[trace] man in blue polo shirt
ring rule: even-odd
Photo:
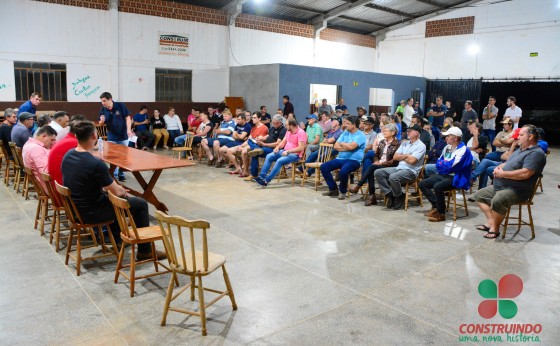
[[[446,114],[448,110],[445,104],[443,104],[441,95],[436,98],[436,104],[432,107],[430,112],[427,114],[431,117],[433,117],[432,124],[432,133],[437,140],[440,136],[440,127],[443,126],[444,121]]]
[[[31,134],[33,134],[38,127],[36,122],[38,118],[34,115],[36,115],[37,107],[41,102],[42,98],[42,95],[38,92],[33,92],[30,96],[29,100],[22,104],[19,109],[17,114],[19,115],[24,112],[31,113],[34,117],[34,121],[33,125],[31,129]]]
[[[144,150],[149,150],[154,139],[154,135],[150,132],[148,127],[150,123],[148,116],[148,109],[146,105],[142,105],[138,113],[134,115],[133,120],[135,128],[135,132],[137,137],[137,148]]]
[[[107,124],[107,138],[109,142],[128,146],[128,140],[133,134],[131,127],[132,125],[132,121],[128,110],[124,103],[113,101],[112,96],[109,92],[103,92],[100,96],[102,107],[99,113],[99,124],[102,125]],[[119,181],[123,181],[126,180],[123,172],[117,168],[114,175],[118,176]]]

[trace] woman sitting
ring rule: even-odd
[[[377,201],[375,195],[375,186],[374,173],[378,168],[392,167],[397,166],[398,162],[393,160],[393,156],[397,150],[400,144],[396,138],[397,128],[394,123],[390,123],[382,127],[383,139],[379,141],[377,149],[375,151],[375,155],[373,163],[362,175],[361,179],[357,185],[353,186],[348,190],[352,193],[357,193],[362,186],[367,182],[368,182],[369,195],[365,198],[365,206],[377,205]]]

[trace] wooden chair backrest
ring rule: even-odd
[[[424,158],[423,164],[419,173],[417,179],[423,179],[425,170],[425,167],[428,161],[428,155],[425,155]]]
[[[334,145],[335,144],[331,144],[322,142],[323,143],[320,143],[317,160],[316,162],[324,163],[325,162],[329,161],[331,158],[332,152]]]
[[[37,193],[40,197],[43,197],[48,196],[42,185],[37,179],[30,168],[24,166],[24,170],[27,175],[31,181]]]
[[[96,124],[95,126],[97,131],[98,137],[104,139],[102,140],[107,140],[107,127],[106,125],[102,125]]]
[[[7,160],[11,157],[10,153],[9,153],[4,145],[4,144],[2,140],[0,140],[0,151],[6,159]]]
[[[186,148],[192,149],[192,144],[194,139],[194,135],[190,132],[186,134],[186,136],[184,146]]]
[[[85,224],[82,220],[81,216],[71,196],[72,195],[70,189],[66,187],[59,184],[55,181],[56,190],[61,197],[62,204],[65,210],[65,215],[66,213],[67,218],[72,224],[76,225]]]
[[[109,199],[112,204],[114,208],[115,214],[121,230],[121,232],[126,238],[131,240],[135,240],[139,239],[138,232],[134,221],[130,211],[130,206],[129,202],[125,199],[116,196],[109,191],[108,193]]]
[[[57,191],[54,185],[54,182],[51,177],[50,174],[44,173],[41,174],[43,181],[44,181],[47,188],[46,192],[51,199],[54,205],[59,208],[64,206],[63,205],[61,199],[61,197]]]
[[[156,211],[156,218],[160,224],[164,245],[168,255],[168,260],[173,267],[181,267],[190,272],[195,272],[201,269],[208,271],[209,264],[208,257],[207,231],[210,227],[209,222],[202,220],[188,220],[179,216],[170,216],[160,211]],[[194,230],[202,230],[202,255],[203,263],[197,263],[196,258],[195,237]],[[185,252],[185,245],[184,236],[188,236],[190,251]],[[186,256],[190,254],[192,267],[189,267]],[[176,229],[177,237],[172,237]],[[184,231],[183,228],[188,229],[188,232]],[[201,264],[202,268],[199,267]]]
[[[24,166],[23,165],[22,162],[20,162],[16,149],[18,148],[15,143],[11,142],[8,143],[11,150],[12,155],[16,168],[19,169]]]
[[[536,194],[536,193],[538,189],[539,184],[537,183],[540,181],[538,180],[543,178],[543,174],[541,173],[533,186],[532,192],[530,196],[530,197],[527,202],[528,204],[532,204],[533,203],[533,199]]]

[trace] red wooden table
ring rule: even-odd
[[[157,199],[153,192],[153,189],[159,177],[164,169],[184,167],[196,165],[191,161],[175,159],[125,146],[104,141],[103,144],[103,152],[94,151],[94,155],[110,165],[109,171],[112,175],[116,168],[131,172],[134,176],[143,190],[143,192],[136,191],[125,185],[123,185],[132,195],[144,198],[147,201],[155,206],[159,210],[166,212],[168,211],[166,205]],[[141,174],[142,171],[153,171],[153,174],[148,183]]]

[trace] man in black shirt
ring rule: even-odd
[[[146,200],[136,197],[128,197],[126,190],[113,179],[104,163],[92,155],[93,149],[97,142],[97,133],[93,122],[85,120],[75,123],[74,132],[78,142],[77,148],[71,150],[64,156],[61,167],[64,185],[69,188],[72,194],[72,198],[82,218],[85,223],[97,223],[112,220],[111,230],[116,240],[120,244],[120,228],[113,207],[108,198],[106,191],[110,191],[115,195],[127,199],[130,205],[130,210],[134,221],[137,227],[145,227],[149,226],[148,206]],[[142,260],[152,258],[151,245],[147,243],[138,245],[137,259]],[[158,252],[157,259],[165,259],[165,253]]]
[[[245,179],[247,181],[251,181],[252,178],[256,178],[259,174],[258,167],[259,157],[266,157],[267,154],[271,153],[278,143],[283,140],[286,133],[286,129],[283,124],[281,115],[275,114],[272,120],[272,126],[270,127],[268,135],[263,139],[257,138],[254,144],[250,139],[248,143],[252,150],[250,150],[247,154],[251,159],[250,176]]]
[[[289,98],[290,99],[288,95],[284,95],[282,101],[284,105],[283,114],[284,118],[288,118],[288,116],[291,112],[295,116],[293,104],[289,102]]]
[[[16,113],[13,109],[7,108],[4,113],[5,119],[4,123],[0,127],[0,138],[6,151],[10,155],[10,159],[12,159],[10,150],[9,146],[9,142],[11,142],[11,132],[13,127],[17,121],[17,117]]]

